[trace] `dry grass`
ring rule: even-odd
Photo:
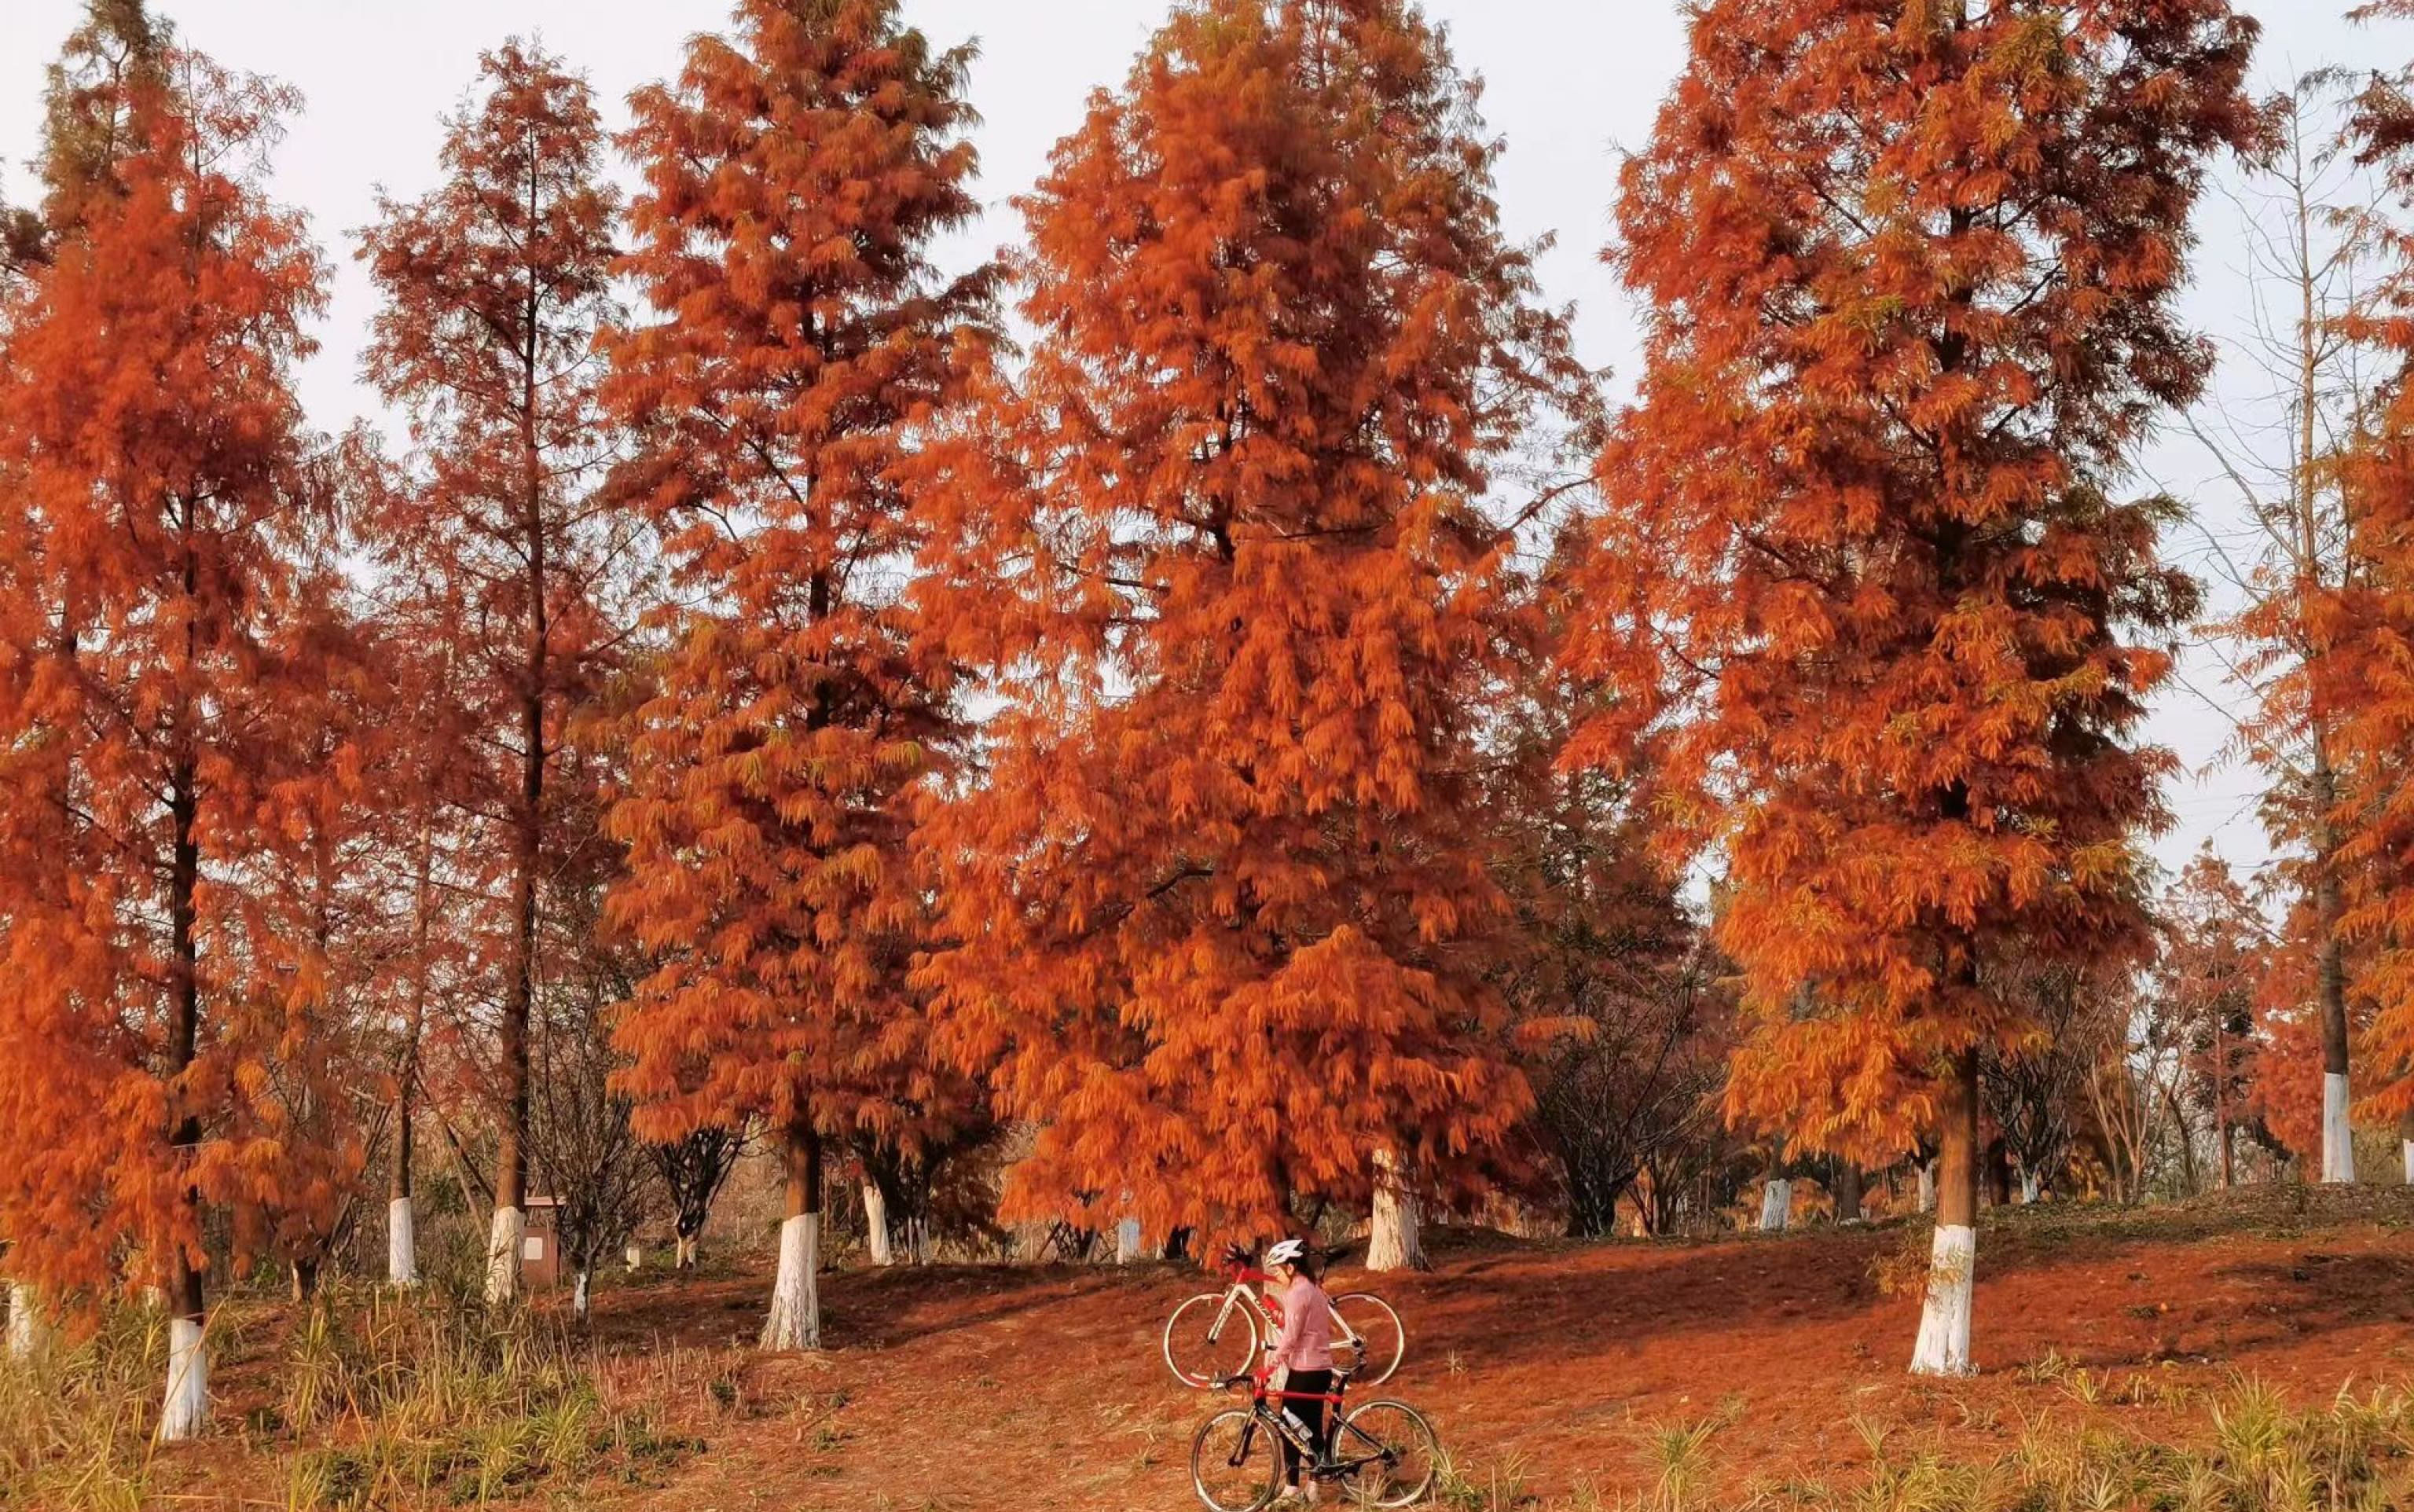
[[[1445,1478],[1438,1504],[1455,1512],[2387,1512],[2414,1505],[2414,1395],[2404,1389],[2344,1390],[2323,1405],[2299,1409],[2264,1383],[2245,1378],[2202,1402],[2185,1437],[2147,1439],[2046,1414],[2025,1423],[2008,1450],[1973,1455],[1941,1433],[1912,1436],[1855,1420],[1868,1462],[1858,1473],[1829,1480],[1781,1479],[1722,1496],[1707,1489],[1722,1482],[1717,1435],[1733,1421],[1727,1410],[1702,1419],[1638,1428],[1632,1451],[1649,1489],[1607,1493],[1580,1483],[1572,1494],[1544,1499],[1524,1492],[1524,1461],[1512,1459],[1496,1466],[1455,1465]]]
[[[246,1478],[291,1511],[487,1505],[606,1478],[643,1482],[694,1446],[656,1431],[647,1406],[604,1385],[588,1352],[557,1325],[517,1311],[492,1314],[439,1295],[363,1291],[325,1295],[296,1318],[281,1340],[220,1377],[237,1385],[219,1394],[216,1440],[191,1452],[202,1456],[236,1447],[252,1466]],[[28,1364],[0,1368],[0,1506],[58,1512],[128,1512],[167,1500],[187,1468],[185,1449],[164,1454],[149,1439],[166,1350],[159,1314],[127,1309]],[[226,1362],[255,1355],[242,1336],[255,1316],[237,1304],[214,1315],[214,1351]],[[240,1381],[256,1375],[265,1390],[244,1406]]]

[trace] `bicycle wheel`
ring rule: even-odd
[[[1281,1436],[1246,1408],[1229,1408],[1209,1417],[1196,1432],[1191,1457],[1194,1488],[1202,1504],[1213,1512],[1257,1512],[1274,1499],[1281,1473]]]
[[[1405,1330],[1395,1311],[1380,1298],[1369,1294],[1348,1294],[1334,1300],[1333,1309],[1338,1328],[1334,1349],[1335,1363],[1350,1370],[1352,1385],[1370,1386],[1388,1381],[1398,1368],[1405,1350]]]
[[[1396,1401],[1379,1400],[1361,1405],[1349,1413],[1335,1434],[1331,1450],[1334,1461],[1343,1468],[1338,1477],[1350,1505],[1391,1508],[1410,1506],[1432,1492],[1443,1460],[1438,1441],[1428,1422],[1413,1409]]]
[[[1162,1346],[1164,1360],[1178,1381],[1194,1388],[1206,1388],[1219,1379],[1246,1372],[1255,1366],[1259,1347],[1258,1320],[1252,1309],[1229,1294],[1210,1294],[1195,1295],[1178,1306],[1164,1327]]]

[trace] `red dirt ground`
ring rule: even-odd
[[[2060,1205],[1990,1212],[1980,1238],[1975,1381],[1915,1384],[1902,1373],[1915,1325],[1924,1232],[1902,1226],[1669,1243],[1522,1242],[1483,1233],[1442,1235],[1432,1273],[1375,1279],[1408,1328],[1408,1363],[1379,1392],[1424,1408],[1466,1478],[1501,1496],[1467,1505],[1565,1506],[1587,1490],[1609,1501],[1651,1487],[1651,1430],[1721,1416],[1712,1454],[1723,1493],[1791,1479],[1849,1479],[1869,1461],[1858,1424],[1878,1424],[1959,1458],[1989,1457],[2049,1415],[2064,1424],[2093,1418],[2138,1438],[2201,1429],[2203,1406],[2183,1400],[2256,1375],[2311,1406],[2347,1384],[2414,1382],[2414,1191],[2270,1188],[2138,1213]],[[825,1278],[825,1354],[763,1357],[749,1348],[768,1278],[660,1281],[604,1290],[597,1299],[596,1338],[607,1395],[706,1446],[648,1475],[653,1484],[549,1488],[534,1505],[643,1512],[1170,1512],[1197,1506],[1185,1472],[1191,1430],[1212,1402],[1175,1386],[1157,1355],[1158,1329],[1175,1301],[1210,1284],[1194,1269],[1154,1265],[1131,1268],[970,1266],[843,1272]],[[225,1440],[187,1460],[181,1506],[283,1505],[262,1465]],[[231,1370],[220,1413],[246,1385]],[[1347,1271],[1330,1279],[1337,1291],[1367,1280]]]
[[[1975,1325],[1984,1375],[1973,1383],[1913,1384],[1901,1372],[1917,1316],[1916,1285],[1885,1291],[1880,1274],[1916,1274],[1915,1236],[1898,1227],[1691,1243],[1578,1245],[1451,1235],[1432,1274],[1378,1279],[1409,1329],[1408,1363],[1382,1391],[1426,1409],[1464,1474],[1545,1499],[1647,1487],[1647,1430],[1727,1412],[1716,1459],[1733,1482],[1846,1474],[1868,1459],[1853,1417],[1932,1433],[1960,1455],[2004,1447],[2039,1413],[2108,1415],[2133,1433],[2154,1435],[2177,1407],[2079,1405],[2076,1380],[2028,1367],[2051,1355],[2152,1403],[2251,1374],[2318,1401],[2345,1383],[2414,1379],[2414,1197],[2392,1190],[2312,1195],[2287,1189],[2140,1216],[2048,1206],[1994,1214],[1982,1237]],[[709,1445],[656,1490],[613,1493],[609,1505],[689,1512],[779,1507],[825,1512],[1119,1512],[1195,1506],[1186,1479],[1188,1434],[1209,1401],[1174,1386],[1156,1355],[1157,1327],[1175,1301],[1203,1285],[1197,1272],[1154,1265],[1133,1269],[956,1267],[841,1274],[827,1280],[827,1354],[762,1359],[730,1348],[753,1325],[765,1285],[757,1279],[633,1288],[599,1299],[599,1335]]]

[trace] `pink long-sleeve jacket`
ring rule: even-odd
[[[1308,1370],[1330,1370],[1333,1365],[1332,1346],[1333,1322],[1330,1299],[1320,1287],[1304,1275],[1296,1275],[1281,1299],[1284,1325],[1268,1358],[1269,1367]]]

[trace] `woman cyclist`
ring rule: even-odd
[[[1280,1239],[1267,1250],[1262,1265],[1268,1276],[1268,1293],[1278,1296],[1283,1321],[1279,1337],[1269,1346],[1265,1368],[1274,1389],[1286,1393],[1281,1408],[1300,1420],[1318,1463],[1328,1458],[1327,1402],[1321,1399],[1333,1390],[1333,1319],[1329,1296],[1303,1267],[1306,1246],[1299,1239]],[[1287,1437],[1282,1449],[1287,1485],[1284,1499],[1315,1498],[1312,1476],[1303,1487],[1303,1469],[1297,1450]]]

